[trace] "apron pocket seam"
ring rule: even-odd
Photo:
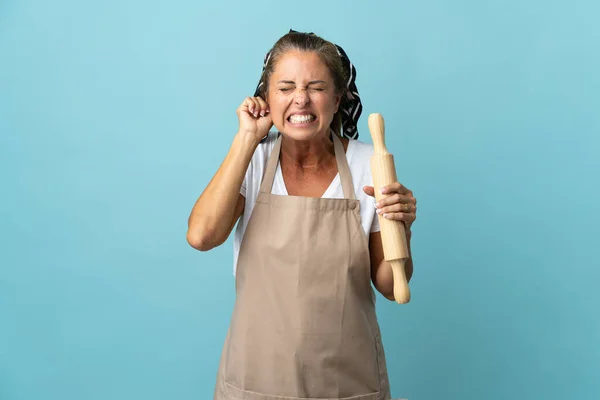
[[[377,368],[379,387],[377,399],[380,400],[388,400],[385,393],[388,393],[388,388],[389,382],[387,382],[387,368],[386,366],[382,340],[380,333],[377,333],[374,338],[376,352]]]
[[[281,396],[274,395],[241,389],[221,379],[221,393],[226,400],[381,400],[389,400],[381,398],[382,392],[380,391],[337,399],[327,398],[305,397],[301,398],[297,397]]]

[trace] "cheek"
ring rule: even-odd
[[[286,101],[280,97],[276,96],[270,96],[269,99],[269,111],[274,124],[277,129],[281,130],[285,124],[285,114],[289,106],[289,101]]]
[[[275,104],[270,104],[269,108],[272,119],[278,121],[282,121],[285,113],[286,107],[279,103],[273,103]]]
[[[269,96],[268,99],[268,103],[271,116],[274,120],[280,119],[283,118],[283,115],[286,108],[286,102],[281,100],[283,99],[276,97],[278,96]]]
[[[335,114],[336,110],[336,98],[329,95],[322,95],[324,96],[320,96],[316,99],[315,100],[315,104],[317,105],[318,109],[327,114],[331,114],[331,115]]]

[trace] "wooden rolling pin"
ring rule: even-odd
[[[390,220],[378,214],[378,219],[380,224],[382,241],[385,260],[391,264],[394,282],[394,298],[397,303],[404,304],[410,302],[410,290],[407,281],[404,263],[409,259],[409,255],[404,222]],[[388,196],[381,194],[380,188],[397,181],[395,166],[393,155],[388,152],[385,143],[385,130],[383,117],[379,113],[369,114],[368,123],[374,147],[374,152],[371,158],[371,166],[376,202]]]

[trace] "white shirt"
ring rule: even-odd
[[[367,186],[373,186],[370,165],[370,159],[374,150],[373,145],[355,140],[350,139],[346,152],[346,156],[352,177],[356,198],[360,201],[361,207],[360,211],[361,223],[367,237],[372,232],[378,232],[380,228],[375,208],[375,198],[364,193],[362,187]],[[259,144],[252,158],[244,178],[240,192],[245,198],[245,207],[236,228],[234,235],[234,258],[233,271],[234,277],[237,269],[237,261],[241,242],[251,214],[257,199],[263,175],[268,159],[277,139],[277,131],[271,131],[264,142]],[[322,196],[324,198],[344,198],[340,177],[338,172]],[[280,164],[278,163],[271,194],[279,195],[288,195],[282,175]]]

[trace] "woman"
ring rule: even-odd
[[[375,309],[375,297],[371,285],[388,299],[393,300],[393,279],[391,267],[385,262],[376,212],[388,218],[404,221],[410,246],[410,228],[416,217],[416,200],[411,191],[397,182],[386,187],[388,196],[376,205],[372,186],[369,159],[373,151],[372,145],[357,141],[356,122],[362,109],[354,82],[355,70],[341,48],[313,34],[291,31],[279,40],[265,58],[263,73],[254,97],[246,98],[238,109],[239,127],[229,153],[191,212],[187,240],[196,250],[207,251],[225,242],[239,219],[235,242],[236,302],[222,354],[214,397],[219,400],[338,399],[370,400],[390,398],[385,357]],[[407,262],[407,279],[412,275],[412,262]],[[278,132],[269,132],[273,124]]]

